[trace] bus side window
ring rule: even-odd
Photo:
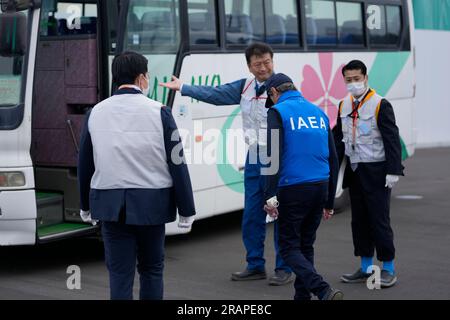
[[[298,25],[298,14],[297,1],[293,0],[288,0],[280,1],[273,0],[269,1],[265,1],[265,11],[266,17],[265,21],[266,25],[266,42],[273,44],[278,44],[282,45],[289,44],[299,44]]]
[[[176,29],[175,24],[171,12],[163,11],[149,11],[144,14],[142,18],[142,38],[143,44],[149,44],[152,48],[163,47],[167,46],[171,47],[175,46],[177,41],[177,37],[175,34]]]
[[[267,34],[266,39],[267,43],[272,44],[285,44],[286,42],[286,29],[284,20],[281,16],[277,15],[273,15],[266,17]]]
[[[131,0],[129,7],[127,24],[126,29],[126,35],[127,39],[126,48],[142,53],[175,51],[179,44],[180,35],[179,28],[179,10],[178,1],[173,0],[171,1],[164,0],[156,1],[151,1]]]
[[[339,44],[356,45],[364,45],[363,17],[362,12],[362,7],[361,3],[337,2],[337,19],[339,39]]]
[[[58,19],[58,34],[62,36],[68,35],[70,31],[69,30],[67,23],[67,19]]]
[[[387,33],[387,43],[390,44],[395,45],[399,42],[402,29],[402,23],[401,8],[398,6],[386,6]]]
[[[226,32],[227,44],[234,44],[240,45],[244,44],[246,45],[253,41],[264,41],[263,1],[259,0],[252,0],[232,1],[225,1],[226,23]]]
[[[207,13],[189,13],[190,35],[190,41],[191,45],[202,44],[217,44],[217,35],[215,29],[215,22],[212,16]]]
[[[286,19],[286,28],[287,36],[286,43],[289,44],[299,44],[300,40],[298,32],[299,27],[298,16],[288,15]]]
[[[189,1],[188,4],[189,26],[190,36],[190,45],[218,45],[217,33],[216,28],[216,24],[215,5],[213,1],[207,0],[198,0],[194,1]]]
[[[45,2],[41,15],[41,19],[40,36],[59,36],[82,35],[97,34],[97,5],[80,2],[72,2],[56,1],[54,2]]]
[[[374,26],[369,27],[370,43],[372,45],[381,45],[386,44],[387,31],[386,24],[386,9],[384,5],[378,6],[381,10],[379,10],[380,14],[379,21],[377,21],[378,23]]]
[[[331,1],[319,0],[306,0],[306,33],[308,45],[337,45],[337,29],[335,13],[335,3]]]
[[[130,12],[128,16],[127,27],[128,25],[128,46],[131,47],[136,46],[141,42],[139,41],[142,30],[142,22],[139,18],[136,13],[132,12]]]
[[[251,42],[255,38],[253,28],[253,24],[249,16],[245,15],[227,15],[227,44],[247,44]]]
[[[317,28],[317,44],[330,45],[334,45],[337,43],[336,30],[336,22],[334,18],[332,19],[318,19],[315,21]]]

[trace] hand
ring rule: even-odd
[[[195,221],[195,217],[194,216],[188,217],[179,216],[179,218],[178,227],[182,229],[189,229],[191,228],[194,221]]]
[[[91,216],[91,212],[90,211],[86,211],[80,210],[80,216],[83,222],[87,223],[91,223],[93,226],[97,225],[98,221],[99,220],[92,220]]]
[[[265,205],[264,208],[265,211],[271,218],[276,219],[278,218],[279,213],[277,208],[276,207],[268,206],[270,205]]]
[[[387,175],[386,178],[386,183],[385,187],[392,189],[393,189],[398,182],[399,180],[399,176],[395,175]]]
[[[279,203],[276,196],[275,196],[271,198],[266,201],[266,204],[270,207],[278,208],[279,207]]]
[[[332,209],[323,209],[323,219],[326,221],[330,220],[334,215],[334,210]]]
[[[177,77],[173,76],[172,75],[172,80],[171,82],[163,83],[158,84],[163,87],[165,87],[172,90],[179,91],[180,91],[181,87],[183,83]]]

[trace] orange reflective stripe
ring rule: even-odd
[[[376,109],[376,120],[378,121],[379,114],[381,106],[382,99],[378,104],[377,108]]]
[[[358,106],[358,110],[371,98],[377,93],[373,90],[370,91],[372,92],[369,92],[363,100],[363,101],[360,102]],[[352,108],[353,106],[354,99],[353,96],[351,96]]]
[[[342,112],[342,109],[344,101],[341,101],[339,105],[339,112],[338,110],[339,116],[340,116]]]

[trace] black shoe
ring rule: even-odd
[[[362,269],[357,269],[359,270],[352,274],[345,274],[341,276],[341,281],[345,283],[362,283],[367,281],[367,280],[371,275],[371,274],[363,272]]]
[[[288,272],[284,270],[275,270],[275,275],[270,278],[269,281],[269,285],[274,286],[280,286],[288,284],[294,281],[295,278],[293,273],[292,272]]]
[[[325,295],[322,299],[323,300],[342,300],[344,299],[344,295],[343,292],[337,289],[334,289],[330,287]]]
[[[241,281],[260,280],[268,278],[265,271],[255,270],[249,270],[247,269],[242,272],[236,272],[232,274],[231,279],[231,280],[236,281]]]
[[[381,288],[389,288],[395,285],[397,281],[397,277],[396,276],[391,274],[390,272],[386,270],[382,270],[381,273]]]

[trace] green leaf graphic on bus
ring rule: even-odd
[[[213,87],[220,86],[221,84],[221,78],[219,74],[215,74],[213,75],[205,75],[207,76],[200,75],[196,76],[192,76],[191,81],[191,85],[204,86],[209,86]],[[194,102],[199,103],[199,101],[192,98],[191,100],[192,104]]]
[[[165,83],[170,81],[171,77],[169,76],[164,76],[160,78],[156,77],[154,79],[152,88],[149,94],[149,98],[160,102],[166,105],[168,102],[169,91],[167,88],[159,86],[159,83]]]

